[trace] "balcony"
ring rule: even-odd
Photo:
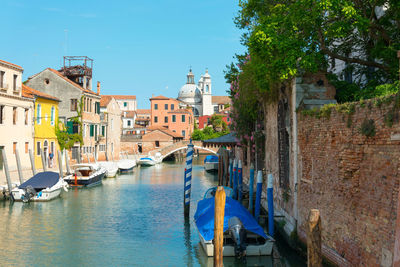
[[[0,86],[0,91],[3,92],[7,92],[7,91],[9,87],[9,85],[4,83],[1,85]]]

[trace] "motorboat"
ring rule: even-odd
[[[62,188],[63,189],[68,192],[68,184],[60,177],[59,173],[55,172],[49,171],[38,173],[11,191],[12,196],[15,201],[21,201],[25,202],[32,201],[49,201],[55,198],[60,196]]]
[[[82,187],[86,187],[98,185],[102,183],[102,179],[106,176],[106,168],[101,167],[97,164],[89,163],[82,163],[78,164],[72,166],[73,171],[73,175],[64,178],[64,182],[65,181],[72,186]]]
[[[144,166],[154,166],[156,163],[156,161],[154,157],[152,156],[148,156],[144,157],[141,157],[138,162],[139,165]]]
[[[132,159],[125,158],[127,159],[121,159],[118,163],[117,165],[119,169],[120,173],[125,173],[132,172],[134,168],[136,165],[136,160]]]
[[[213,171],[217,171],[218,169],[219,160],[218,162],[218,156],[214,155],[208,155],[204,160],[204,166],[205,170],[210,172]]]
[[[227,192],[226,197],[223,232],[224,230],[223,256],[241,257],[248,256],[266,256],[272,254],[273,245],[275,241],[271,236],[267,235],[251,214],[237,201],[230,197],[231,193]],[[196,212],[194,216],[195,223],[199,232],[200,242],[207,256],[212,257],[214,254],[214,247],[213,243],[214,233],[214,221],[215,189],[205,193],[205,198],[199,201]]]
[[[105,177],[109,178],[114,177],[116,177],[116,175],[119,169],[117,163],[110,161],[106,161],[102,162],[98,162],[99,166],[105,168],[106,170],[106,172]]]

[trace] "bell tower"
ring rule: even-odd
[[[212,86],[211,77],[208,72],[208,69],[206,69],[206,72],[203,77],[203,90],[202,97],[203,111],[203,115],[212,115],[214,112],[212,102]]]

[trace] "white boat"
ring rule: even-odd
[[[145,166],[154,166],[156,163],[156,161],[154,157],[152,156],[148,156],[144,157],[141,157],[138,162],[138,165]]]
[[[72,186],[82,187],[86,187],[98,185],[102,183],[102,180],[105,176],[106,172],[105,168],[101,167],[97,164],[89,163],[83,163],[81,164],[77,164],[72,166],[73,171],[73,175],[64,178],[64,182],[65,181]]]
[[[60,177],[59,173],[49,171],[45,172],[38,173],[25,182],[19,186],[14,188],[11,192],[12,196],[15,201],[21,201],[25,202],[32,201],[48,201],[53,199],[57,197],[61,194],[61,190],[63,189],[68,192],[68,184]]]
[[[204,160],[204,166],[206,171],[217,171],[218,169],[218,163],[219,165],[218,157],[214,155],[208,155]]]
[[[121,159],[118,163],[117,165],[119,169],[120,173],[125,173],[132,172],[134,168],[136,165],[136,160],[132,159]]]
[[[110,162],[106,161],[108,162],[98,162],[99,166],[105,168],[106,170],[106,172],[105,177],[109,178],[114,177],[116,177],[116,175],[119,169],[118,166],[118,164],[114,162]]]
[[[248,256],[264,256],[271,255],[275,240],[271,236],[267,235],[251,214],[238,202],[230,197],[233,192],[227,192],[226,197],[224,220],[223,256],[241,257]],[[195,215],[194,214],[195,223],[199,232],[200,242],[207,256],[212,257],[214,254],[214,247],[213,243],[214,233],[214,206],[215,202],[214,197],[216,187],[206,192],[203,200],[199,201]]]

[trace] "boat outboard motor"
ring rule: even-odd
[[[31,198],[35,196],[36,192],[36,190],[30,185],[29,185],[24,189],[25,193],[22,197],[23,202],[28,202]]]
[[[239,258],[245,257],[246,253],[246,231],[242,223],[239,218],[235,216],[235,217],[230,218],[228,222],[228,231],[230,235],[234,242],[235,252],[235,256]]]

